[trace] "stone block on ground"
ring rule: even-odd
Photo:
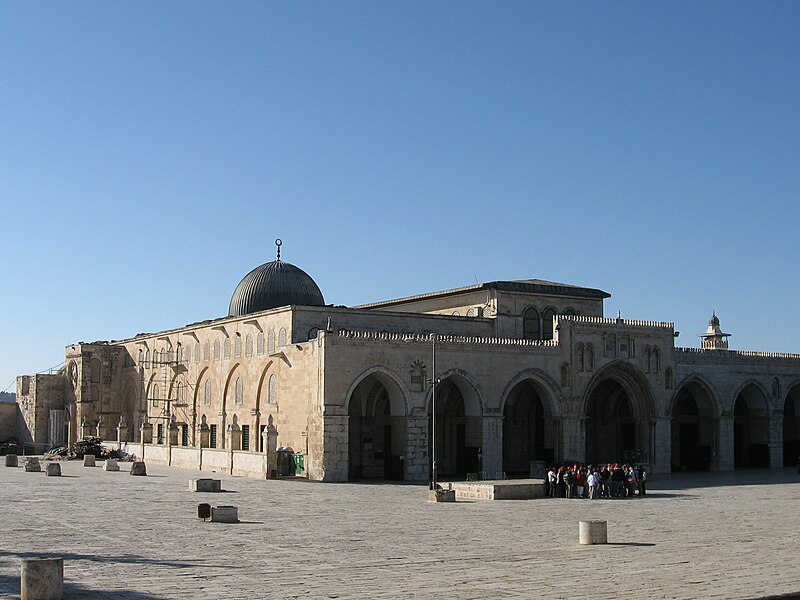
[[[61,476],[61,467],[60,463],[48,463],[46,466],[46,476]]]
[[[429,490],[428,502],[456,502],[456,491],[453,489],[436,489],[434,490]]]
[[[18,467],[18,456],[13,454],[9,454],[5,456],[5,466],[8,467]]]
[[[120,469],[116,459],[108,459],[104,461],[103,471],[119,471]]]
[[[583,545],[603,544],[607,544],[607,521],[579,521],[579,543]]]
[[[221,492],[221,481],[219,480],[207,478],[199,478],[197,479],[190,479],[189,484],[189,490],[196,492]]]
[[[63,558],[22,558],[20,588],[22,600],[61,600],[63,596]]]
[[[238,515],[238,507],[227,505],[221,506],[211,506],[211,522],[235,523],[239,522]]]
[[[25,461],[25,472],[41,472],[41,466],[38,457],[28,457]]]
[[[84,467],[95,467],[96,465],[96,459],[95,455],[91,454],[88,454],[84,455]]]
[[[131,466],[130,474],[136,476],[145,476],[147,475],[145,462],[141,461],[134,461]]]

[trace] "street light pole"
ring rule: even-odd
[[[433,490],[437,489],[437,474],[436,451],[436,385],[438,382],[436,375],[436,334],[432,333],[432,371],[431,376],[432,394],[431,398],[432,418],[431,451],[432,464],[431,475],[431,479],[429,489]]]

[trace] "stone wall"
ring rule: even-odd
[[[14,439],[18,439],[18,435],[17,431],[18,425],[18,420],[21,416],[16,402],[2,402],[0,405],[0,442],[5,442]]]

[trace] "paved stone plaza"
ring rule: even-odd
[[[584,500],[464,501],[453,504],[428,504],[425,486],[384,484],[327,484],[296,480],[255,480],[148,465],[148,477],[131,477],[124,463],[120,472],[107,472],[65,461],[61,478],[0,466],[0,598],[18,598],[21,558],[47,555],[65,557],[65,598],[140,600],[167,598],[460,598],[759,598],[800,592],[797,557],[800,544],[800,479],[794,469],[671,476],[652,481],[647,498],[627,500]],[[240,524],[205,523],[196,517],[198,502],[239,506]],[[579,520],[608,520],[608,546],[578,545]],[[223,494],[188,492],[191,477],[222,478]]]

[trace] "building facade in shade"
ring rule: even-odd
[[[461,478],[472,472],[526,476],[543,463],[629,461],[649,464],[653,472],[795,465],[799,450],[800,355],[731,351],[716,315],[712,316],[699,348],[679,348],[672,323],[604,317],[603,302],[610,295],[600,290],[539,280],[497,281],[352,307],[326,305],[321,291],[308,274],[280,258],[260,266],[244,277],[231,298],[228,316],[118,341],[68,345],[63,369],[55,375],[19,376],[16,395],[25,426],[20,436],[45,447],[89,435],[130,442],[149,459],[181,464],[175,457],[198,449],[201,464],[216,464],[235,473],[264,475],[259,456],[266,451],[268,425],[277,431],[277,445],[302,455],[305,475],[315,480],[338,481],[379,478],[426,481],[435,454],[439,478]]]

